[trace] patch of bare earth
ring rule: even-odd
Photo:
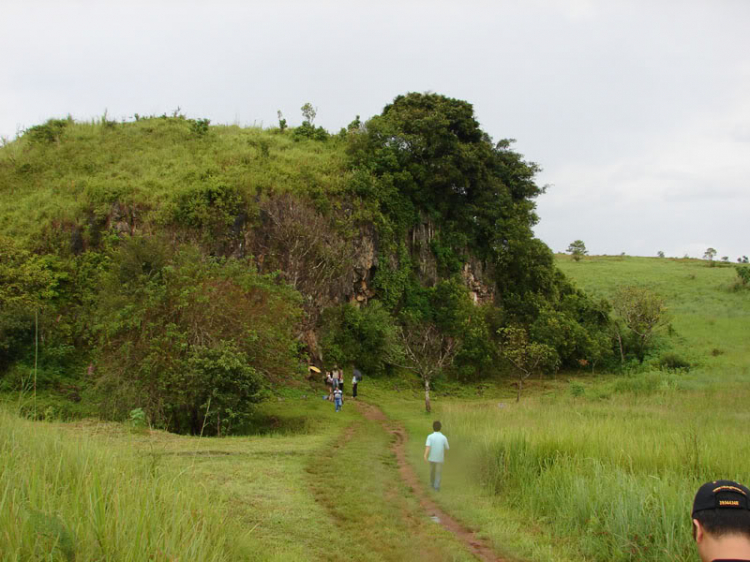
[[[423,510],[432,518],[457,538],[480,560],[494,562],[504,562],[482,538],[478,537],[475,533],[452,517],[437,505],[426,493],[416,473],[406,459],[406,445],[407,437],[405,429],[399,424],[390,421],[380,409],[372,405],[361,402],[355,402],[366,419],[379,422],[394,438],[392,448],[396,457],[399,473],[403,481],[414,494]]]

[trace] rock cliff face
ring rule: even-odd
[[[423,220],[420,224],[412,229],[407,236],[407,240],[410,253],[418,268],[419,276],[426,285],[434,285],[438,280],[437,262],[431,248],[431,243],[436,235],[436,228],[432,222]]]
[[[378,259],[378,240],[374,227],[369,225],[361,228],[358,236],[352,243],[352,262],[350,282],[351,293],[344,295],[347,300],[358,305],[367,303],[368,300],[375,296],[375,292],[372,287],[372,280],[379,264]]]
[[[314,357],[320,358],[316,328],[321,311],[326,308],[347,302],[359,306],[365,305],[376,296],[373,280],[384,259],[393,270],[399,268],[398,255],[381,256],[377,231],[372,224],[361,225],[347,241],[333,226],[331,220],[318,213],[310,204],[284,194],[261,203],[259,221],[249,221],[243,215],[239,233],[236,220],[222,239],[217,239],[209,252],[241,258],[251,254],[260,272],[281,271],[284,278],[302,294],[307,317],[300,327],[300,336]],[[422,283],[429,287],[441,280],[431,244],[439,233],[439,227],[426,218],[407,232],[404,241]],[[472,257],[463,265],[461,276],[474,303],[478,305],[492,302],[495,297],[494,272],[479,260]],[[115,203],[107,217],[101,218],[99,228],[108,229],[123,237],[142,234],[137,210]]]
[[[364,304],[375,295],[371,283],[378,266],[378,247],[376,234],[373,227],[361,228],[359,236],[353,243],[352,293],[345,295],[350,302]],[[406,240],[410,255],[417,267],[419,277],[425,285],[432,286],[440,280],[437,262],[431,244],[438,230],[431,221],[423,221],[407,233]],[[479,260],[472,257],[464,264],[461,275],[474,303],[478,305],[493,302],[495,295],[494,272]],[[393,261],[392,266],[398,266],[396,255],[388,258]]]
[[[492,303],[495,298],[494,272],[478,260],[472,257],[468,262],[464,264],[462,272],[462,277],[469,291],[470,296],[476,305]]]
[[[376,296],[373,286],[373,279],[382,259],[390,260],[390,266],[398,268],[398,256],[379,257],[378,235],[373,225],[360,225],[357,235],[348,241],[341,239],[331,227],[329,222],[306,204],[288,197],[279,197],[261,205],[261,223],[250,224],[246,216],[242,216],[241,233],[237,232],[237,220],[222,247],[225,254],[240,258],[252,253],[259,269],[269,271],[281,270],[288,281],[296,287],[316,310],[347,301],[360,307]],[[422,282],[429,287],[440,281],[437,262],[431,244],[440,230],[432,221],[425,219],[407,233],[405,242]],[[478,305],[492,302],[495,297],[494,272],[478,259],[472,257],[463,266],[461,275],[473,301]],[[96,230],[113,231],[122,237],[140,234],[138,210],[116,202],[108,215],[97,221]],[[83,232],[82,228],[74,230],[72,244],[77,247]],[[89,224],[89,231],[95,229]]]

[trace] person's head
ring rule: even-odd
[[[441,429],[442,425],[440,421],[434,421],[433,424],[433,430],[437,432],[439,432]]]
[[[700,487],[695,496],[692,512],[692,528],[699,554],[703,560],[711,560],[717,557],[736,556],[741,555],[746,556],[750,555],[750,489],[736,482],[727,480],[719,480],[707,483]]]

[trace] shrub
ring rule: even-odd
[[[66,127],[72,123],[72,119],[49,119],[46,123],[32,127],[26,130],[24,137],[27,137],[31,143],[40,145],[51,144],[54,142],[59,142]]]
[[[173,218],[176,223],[185,226],[198,229],[209,229],[216,236],[232,225],[238,215],[242,213],[245,207],[243,197],[237,188],[214,178],[208,177],[202,182],[185,190],[178,196],[177,203]]]
[[[575,381],[571,382],[569,387],[571,395],[575,397],[581,397],[585,395],[585,387],[582,383]]]
[[[204,136],[208,133],[209,129],[210,119],[199,119],[193,120],[189,120],[190,124],[191,132],[196,135],[200,137]]]
[[[293,129],[293,136],[294,140],[298,141],[307,139],[317,141],[327,141],[330,136],[328,132],[322,127],[316,127],[308,121],[304,121],[300,126]]]
[[[662,355],[658,362],[659,367],[661,370],[674,371],[689,371],[692,366],[692,364],[677,354],[670,352]]]
[[[373,301],[368,306],[361,308],[348,304],[326,310],[323,315],[323,335],[321,343],[328,366],[354,364],[367,375],[383,375],[386,371],[389,357],[393,355],[392,351],[397,345],[397,329],[390,314],[379,301]]]
[[[212,347],[198,346],[193,348],[186,363],[188,392],[192,395],[183,412],[189,418],[182,421],[181,425],[193,425],[193,431],[200,424],[201,434],[206,426],[218,435],[230,433],[233,427],[240,425],[248,419],[252,410],[251,405],[260,401],[260,392],[262,385],[262,380],[259,374],[249,363],[247,355],[239,350],[238,345],[232,342],[222,341]]]
[[[746,286],[750,286],[750,266],[734,266],[737,274],[737,280],[741,285]]]
[[[129,240],[113,255],[114,267],[102,285],[97,304],[95,332],[98,337],[97,353],[102,361],[94,377],[104,394],[104,415],[122,418],[136,405],[140,405],[154,425],[178,432],[200,433],[206,424],[216,435],[228,432],[249,413],[257,400],[262,380],[283,380],[295,372],[296,345],[294,327],[299,317],[299,295],[274,277],[258,275],[249,261],[204,258],[194,247],[181,247],[159,268],[136,273],[127,284],[121,284],[122,267],[132,261],[127,255],[140,245],[137,240]]]
[[[148,426],[147,416],[142,408],[136,408],[131,410],[129,415],[131,428],[134,432],[141,432],[145,431]]]

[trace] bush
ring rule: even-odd
[[[182,247],[157,269],[135,270],[128,284],[121,284],[122,269],[133,261],[128,255],[142,244],[137,239],[128,241],[112,256],[115,266],[103,284],[97,302],[95,333],[98,337],[97,354],[102,360],[95,377],[104,397],[104,415],[124,419],[134,406],[142,407],[153,425],[178,432],[200,433],[205,425],[217,434],[227,433],[249,414],[258,397],[262,379],[276,381],[288,378],[296,370],[296,344],[294,328],[300,314],[300,295],[273,277],[258,275],[252,264],[246,261],[204,258],[194,247]]]
[[[307,139],[317,141],[327,141],[330,136],[328,132],[322,127],[316,127],[308,121],[304,121],[300,126],[293,129],[293,136],[294,140],[298,141]]]
[[[735,288],[745,288],[750,287],[750,266],[734,266],[737,274],[737,278],[735,282]]]
[[[658,361],[658,365],[661,370],[674,371],[689,371],[692,366],[690,362],[681,357],[675,353],[664,353]]]
[[[189,391],[192,395],[192,404],[188,405],[186,412],[191,420],[183,420],[183,426],[187,423],[200,424],[202,433],[204,428],[208,427],[218,435],[230,433],[232,428],[240,425],[248,419],[252,410],[252,404],[259,402],[262,380],[259,374],[249,363],[247,355],[239,350],[237,345],[231,342],[221,341],[215,347],[195,346],[187,362]],[[193,431],[198,428],[194,424]]]
[[[242,196],[237,188],[215,179],[208,177],[201,183],[179,194],[174,217],[175,222],[181,225],[196,228],[212,228],[218,231],[232,225],[236,218],[244,210],[244,202]]]
[[[66,127],[72,123],[72,119],[50,119],[44,124],[35,126],[26,130],[24,137],[28,138],[31,144],[36,144],[40,145],[51,144],[54,142],[59,142]]]
[[[190,124],[191,132],[196,135],[200,137],[204,136],[208,133],[209,129],[210,119],[199,119],[195,120],[189,120]]]
[[[582,383],[575,381],[571,382],[569,387],[571,395],[574,397],[581,397],[585,395],[585,387]]]

